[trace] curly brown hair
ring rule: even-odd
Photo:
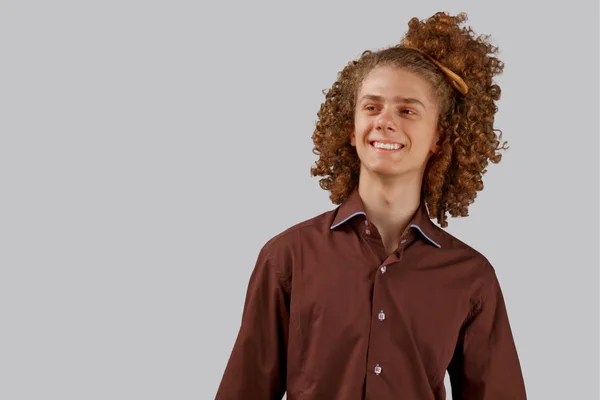
[[[452,17],[444,12],[439,12],[424,21],[413,17],[408,23],[409,29],[400,42],[395,46],[376,51],[367,50],[356,60],[351,61],[338,73],[336,81],[330,89],[324,90],[325,100],[321,105],[312,139],[314,143],[313,153],[320,156],[311,170],[311,176],[324,176],[319,181],[321,188],[330,191],[330,199],[335,204],[341,204],[359,183],[360,162],[356,150],[350,143],[350,136],[354,126],[354,116],[356,97],[361,84],[370,71],[378,66],[389,65],[415,73],[424,78],[430,83],[440,106],[438,121],[440,151],[430,157],[424,173],[421,195],[427,205],[430,218],[437,218],[438,224],[443,228],[447,227],[447,212],[453,217],[468,217],[468,207],[483,188],[482,177],[489,162],[498,163],[501,159],[500,151],[507,149],[506,142],[501,144],[502,132],[494,127],[494,116],[498,109],[495,103],[500,98],[501,90],[491,79],[503,71],[504,65],[499,59],[493,56],[499,49],[488,42],[489,35],[476,35],[470,27],[458,27],[468,19],[464,12]],[[464,96],[453,88],[445,74],[425,56],[411,47],[419,50],[434,58],[462,78],[468,86],[469,92]]]

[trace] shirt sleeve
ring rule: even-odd
[[[241,326],[217,392],[215,400],[243,400],[248,399],[281,400],[286,390],[286,361],[289,315],[289,282],[279,271],[278,267],[272,260],[268,252],[263,248],[259,255],[248,285],[242,316]]]
[[[483,285],[479,300],[475,302],[471,313],[461,330],[454,355],[448,369],[452,391],[453,400],[522,400],[526,399],[526,391],[521,368],[508,317],[502,292],[495,272],[492,267],[488,265],[490,274]]]

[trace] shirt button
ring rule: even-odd
[[[387,268],[385,265],[381,267],[381,270],[382,274],[386,272]]]
[[[382,371],[382,369],[378,363],[375,367],[374,371],[376,375],[379,375]]]
[[[382,309],[378,315],[379,320],[382,321],[385,319],[385,314],[383,310]]]

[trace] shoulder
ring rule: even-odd
[[[488,258],[478,250],[436,225],[435,224],[436,234],[442,245],[438,250],[442,252],[442,256],[454,271],[453,276],[458,277],[464,287],[464,292],[469,294],[471,301],[471,312],[474,312],[482,306],[486,301],[497,299],[501,289],[496,270]]]
[[[329,234],[331,224],[333,220],[337,208],[335,209],[326,211],[318,215],[299,222],[278,233],[269,239],[264,245],[261,251],[271,254],[279,254],[283,252],[288,251],[302,244],[302,242],[314,238],[322,237]]]
[[[433,229],[435,232],[435,236],[441,246],[440,251],[443,258],[453,264],[462,266],[465,272],[472,281],[477,281],[480,287],[493,284],[496,279],[496,271],[489,259],[481,252],[454,235],[436,225],[432,222]]]
[[[291,279],[291,271],[294,260],[304,246],[320,242],[330,234],[330,227],[332,223],[338,207],[334,209],[329,210],[310,218],[296,223],[271,237],[260,249],[259,258],[262,262],[270,264],[283,279],[287,280]]]

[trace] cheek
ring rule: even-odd
[[[405,132],[408,139],[412,147],[416,149],[420,149],[426,151],[433,147],[437,143],[437,138],[434,130],[433,130],[428,126],[418,126],[414,125],[413,129],[407,129]]]
[[[361,140],[372,130],[372,122],[367,118],[356,118],[354,122],[354,127],[356,134],[356,139],[360,141]]]
[[[357,112],[356,114],[355,112],[354,121],[355,125],[361,125],[363,126],[369,124],[372,117],[368,116],[361,112]]]

